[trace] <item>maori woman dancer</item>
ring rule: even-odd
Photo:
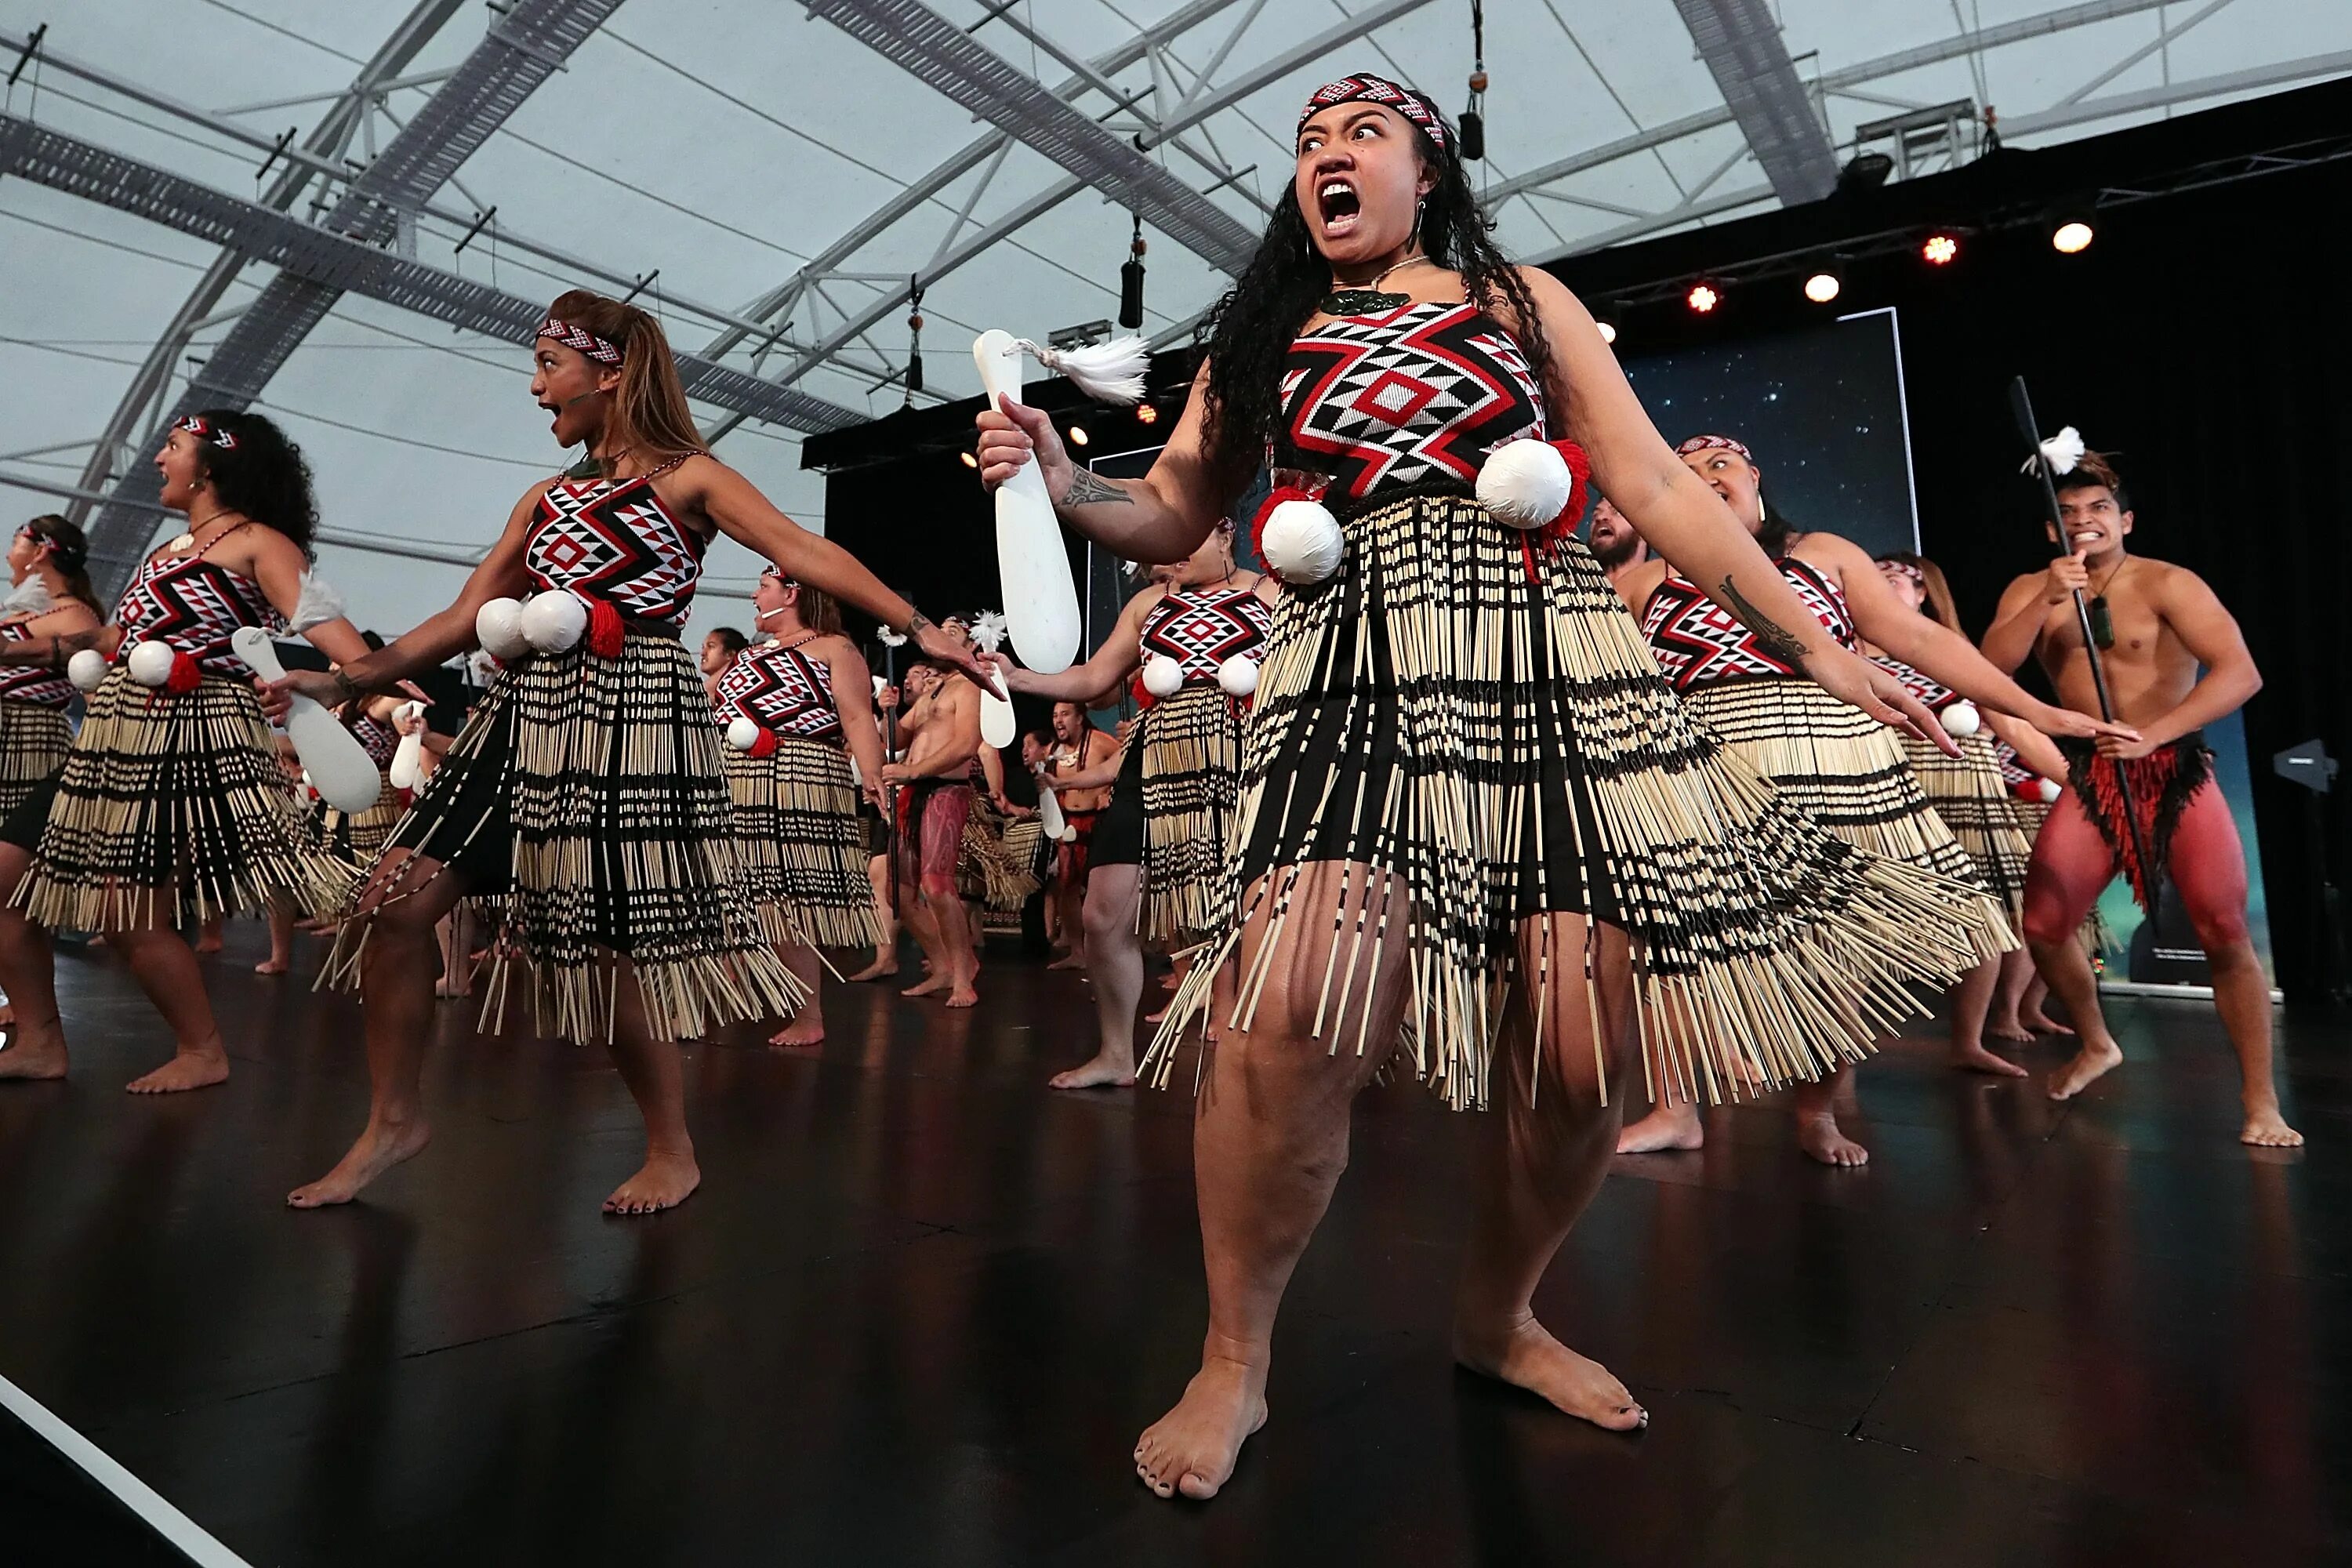
[[[1894,731],[1829,699],[1770,638],[1727,615],[1685,574],[1663,560],[1621,580],[1619,590],[1639,612],[1657,663],[1699,720],[1822,826],[1874,855],[1908,865],[1937,878],[1968,943],[1959,972],[1971,971],[2019,945],[1998,899],[1977,884],[1975,866],[1931,808]],[[1958,634],[1909,610],[1894,597],[1868,554],[1836,534],[1792,531],[1787,518],[1767,512],[1759,473],[1745,445],[1727,436],[1691,437],[1676,449],[1689,471],[1715,491],[1777,567],[1780,584],[1804,605],[1811,634],[1850,649],[1863,637],[1986,707],[1997,707],[2061,734],[2095,733],[2096,723],[2035,700],[1991,666]],[[1832,1103],[1840,1070],[1798,1086],[1798,1139],[1805,1152],[1826,1164],[1861,1165],[1868,1152],[1838,1130]],[[1620,1141],[1620,1152],[1697,1148],[1703,1138],[1696,1101],[1668,1095]],[[1942,725],[1929,719],[1919,732],[1943,736]]]
[[[1926,882],[1815,830],[1684,716],[1607,580],[1567,528],[1526,534],[1472,498],[1482,458],[1567,425],[1609,493],[1653,545],[1732,599],[1790,658],[1882,721],[1921,711],[1892,679],[1816,631],[1802,604],[1721,505],[1657,437],[1584,309],[1549,274],[1508,266],[1493,248],[1448,126],[1424,97],[1377,77],[1349,77],[1317,91],[1297,123],[1296,170],[1257,253],[1213,320],[1210,353],[1171,441],[1145,479],[1112,481],[1074,466],[1046,416],[1006,400],[981,416],[980,461],[992,484],[1035,460],[1064,519],[1124,558],[1175,563],[1199,550],[1265,459],[1327,476],[1330,516],[1312,521],[1279,602],[1244,748],[1242,798],[1228,849],[1237,912],[1181,989],[1160,1040],[1171,1045],[1216,1001],[1217,1041],[1196,1068],[1195,1170],[1211,1310],[1200,1373],[1134,1450],[1138,1473],[1160,1496],[1209,1497],[1227,1480],[1243,1441],[1264,1422],[1270,1335],[1284,1289],[1346,1164],[1350,1100],[1395,1055],[1454,1107],[1502,1102],[1482,1142],[1453,1342],[1460,1362],[1616,1430],[1646,1420],[1622,1384],[1546,1333],[1529,1310],[1535,1284],[1607,1170],[1626,1085],[1636,993],[1668,1026],[1664,1054],[1706,1084],[1805,1074],[1865,1047],[1866,1020],[1895,1008],[1918,955],[1966,947]],[[1737,1031],[1674,1029],[1673,1019],[1722,1016]]]
[[[839,610],[830,597],[771,566],[761,573],[753,596],[758,624],[773,640],[747,646],[719,676],[715,691],[728,743],[724,757],[740,854],[762,930],[807,997],[772,1045],[812,1047],[824,1040],[819,948],[877,948],[884,940],[867,873],[867,839],[859,798],[880,802],[883,751],[872,708],[871,675],[865,659],[843,632]]]
[[[488,985],[485,1022],[496,1028],[511,1008],[540,1032],[606,1046],[647,1121],[648,1158],[605,1202],[608,1213],[646,1214],[681,1202],[700,1180],[685,1120],[677,1042],[735,1021],[789,1012],[798,997],[745,892],[709,693],[680,637],[711,536],[720,531],[955,659],[962,651],[837,547],[799,529],[700,441],[663,331],[646,311],[583,290],[560,296],[535,337],[530,390],[560,445],[585,444],[583,464],[527,490],[455,604],[384,648],[352,658],[334,675],[299,671],[278,686],[332,702],[379,692],[488,638],[506,663],[371,873],[340,936],[329,975],[362,990],[373,1094],[367,1126],[332,1171],[289,1195],[298,1208],[344,1202],[428,1141],[418,1076],[432,1022],[436,921],[467,895],[495,902],[506,928]],[[535,593],[520,615],[507,595]]]
[[[1932,710],[1960,749],[1954,758],[1918,735],[1901,736],[1907,761],[1936,813],[1974,864],[1977,883],[1998,899],[2013,931],[2021,930],[2026,870],[2034,830],[2003,773],[1996,747],[2032,756],[2041,766],[2063,773],[2063,759],[2055,744],[2019,719],[1978,709],[1952,689],[1880,650],[1873,655]],[[1983,1038],[2001,974],[2032,962],[2021,945],[1969,971],[1948,994],[1951,1066],[2000,1076],[2024,1077],[2025,1069],[1986,1048]],[[1875,563],[1893,597],[1907,609],[1957,633],[1958,616],[1944,575],[1935,563],[1907,551],[1879,555]]]
[[[1133,1037],[1147,942],[1180,947],[1196,944],[1223,924],[1226,845],[1240,792],[1243,706],[1255,688],[1267,639],[1276,584],[1235,565],[1232,523],[1215,525],[1186,560],[1150,568],[1150,584],[1135,595],[1097,652],[1087,661],[1051,677],[998,664],[1012,689],[1078,702],[1118,689],[1141,666],[1148,704],[1118,756],[1110,802],[1093,825],[1084,912],[1085,935],[1101,1033],[1096,1057],[1050,1080],[1055,1089],[1131,1085],[1136,1076]],[[1100,763],[1076,775],[1081,782],[1099,776]]]
[[[129,1085],[139,1093],[188,1090],[224,1081],[229,1062],[186,936],[217,916],[281,900],[303,912],[331,913],[349,892],[352,871],[318,843],[283,775],[249,669],[231,652],[230,635],[247,626],[281,634],[292,624],[331,658],[357,658],[367,647],[340,617],[305,627],[304,580],[316,515],[308,469],[297,447],[266,417],[216,409],[183,419],[157,456],[163,506],[188,514],[189,528],[152,553],[134,575],[109,626],[0,642],[0,662],[62,674],[77,653],[124,654],[88,694],[87,716],[60,770],[0,823],[0,884],[9,894],[0,919],[0,980],[17,1009],[20,1038],[0,1059],[0,1077],[58,1077],[66,1071],[67,1046],[57,1011],[49,929],[101,932],[122,956],[175,1036],[174,1059]]]
[[[64,517],[43,514],[22,526],[12,539],[7,556],[12,589],[0,611],[0,640],[16,642],[93,632],[103,621],[86,568],[89,545],[81,530]],[[0,666],[0,821],[11,814],[55,773],[64,761],[73,737],[65,712],[76,694],[66,676],[33,665]]]

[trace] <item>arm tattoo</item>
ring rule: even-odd
[[[1732,577],[1727,574],[1721,584],[1720,596],[1751,630],[1760,649],[1772,658],[1792,666],[1806,657],[1809,648],[1801,637],[1773,622],[1754,607],[1738,591]]]
[[[1096,503],[1132,503],[1132,497],[1123,489],[1101,479],[1087,468],[1076,468],[1070,484],[1055,504],[1062,507],[1073,507]]]
[[[39,657],[38,661],[51,671],[62,671],[73,655],[84,649],[97,647],[100,639],[100,633],[97,628],[84,631],[57,635],[50,637],[46,656]],[[20,662],[35,662],[29,657]],[[30,643],[20,646],[29,650]]]

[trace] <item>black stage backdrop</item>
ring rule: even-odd
[[[2042,224],[1964,229],[1960,261],[1931,272],[1909,250],[1847,267],[1845,293],[1830,311],[1805,304],[1791,276],[1734,286],[1715,319],[1698,322],[1673,302],[1618,312],[1622,353],[1637,356],[1890,305],[1898,307],[1923,545],[1949,574],[1972,634],[1980,632],[2002,587],[2047,554],[2005,396],[2011,376],[2027,375],[2046,430],[2069,423],[2118,458],[2137,506],[2134,548],[2200,573],[2238,617],[2267,683],[2245,714],[2278,975],[2290,998],[2314,997],[2323,982],[2318,867],[2347,865],[2345,815],[2333,798],[2325,833],[2315,830],[2305,793],[2271,773],[2271,754],[2317,735],[2338,758],[2352,752],[2352,616],[2347,475],[2352,475],[2352,320],[2340,297],[2341,258],[2352,252],[2352,159],[2102,209],[2092,249],[2071,258],[2051,250]],[[2334,84],[2034,153],[2002,153],[1963,173],[1893,185],[1841,209],[1838,201],[1574,260],[1557,268],[1591,302],[1704,268],[1835,241],[1840,226],[1915,213],[1919,224],[1964,221],[1970,204],[2058,176],[2096,188],[2163,163],[2283,144],[2300,122],[2352,126],[2352,89]],[[808,443],[813,466],[848,457],[827,485],[832,536],[932,613],[995,604],[992,516],[974,473],[958,461],[977,399]],[[1104,450],[1142,444],[1123,414],[1081,413]],[[1154,376],[1170,416],[1181,402],[1182,365]],[[1044,717],[1024,702],[1024,727]]]

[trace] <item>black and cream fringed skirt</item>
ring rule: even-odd
[[[1367,913],[1366,927],[1404,925],[1412,952],[1403,1038],[1417,1076],[1456,1108],[1485,1103],[1492,1048],[1513,986],[1589,985],[1597,952],[1547,954],[1544,975],[1515,974],[1520,924],[1546,913],[1577,913],[1625,931],[1634,954],[1646,1068],[1654,1099],[1716,1098],[1808,1078],[1865,1054],[1875,1037],[1920,1010],[1908,982],[1945,982],[1974,963],[1963,889],[1910,865],[1862,853],[1811,822],[1693,719],[1666,685],[1640,631],[1580,541],[1542,550],[1463,495],[1423,494],[1390,500],[1344,520],[1348,552],[1330,582],[1282,594],[1245,742],[1238,817],[1229,847],[1229,920],[1216,947],[1192,969],[1146,1060],[1154,1082],[1166,1083],[1180,1043],[1203,1022],[1213,988],[1247,920],[1265,910],[1265,940],[1235,980],[1226,1027],[1248,1029],[1275,952],[1331,912],[1293,907],[1297,873],[1312,861],[1353,861],[1381,868],[1407,901]],[[1374,944],[1338,942],[1313,1033],[1331,1048],[1389,1053],[1394,1042],[1367,1039],[1363,1019]]]
[[[1146,826],[1142,862],[1141,931],[1147,941],[1183,945],[1197,942],[1220,929],[1229,910],[1225,844],[1239,804],[1244,707],[1214,684],[1189,684],[1147,710],[1140,720],[1142,800]]]
[[[1932,873],[1972,893],[1958,911],[1975,963],[1994,958],[2019,946],[2000,896],[1982,879],[1977,865],[1937,812],[1907,757],[1900,733],[1830,694],[1811,680],[1791,678],[1732,680],[1708,685],[1685,694],[1691,710],[1733,751],[1772,783],[1791,804],[1827,830],[1866,852]]]
[[[73,734],[62,710],[34,702],[0,699],[0,821],[14,812],[63,764],[71,744]]]
[[[385,777],[376,802],[360,813],[345,813],[325,805],[317,821],[319,833],[329,847],[362,871],[374,863],[405,811],[402,797]]]
[[[389,847],[408,849],[460,876],[487,919],[503,929],[485,994],[482,1028],[501,1029],[518,986],[536,1033],[584,1042],[612,1039],[622,959],[634,970],[651,1033],[659,1039],[692,1038],[730,1022],[792,1014],[806,994],[776,955],[748,893],[709,696],[690,658],[675,639],[630,631],[619,658],[598,658],[583,647],[524,660],[500,673],[393,835]],[[369,922],[363,914],[345,921],[322,983],[356,985]],[[380,859],[369,881],[396,875]]]
[[[730,746],[721,749],[745,883],[771,942],[850,948],[875,946],[882,940],[868,869],[867,833],[859,811],[861,800],[845,751],[835,743],[795,736],[778,736],[774,752],[762,758]]]
[[[999,913],[1016,913],[1042,886],[1038,852],[1043,828],[1034,816],[1014,819],[999,811],[984,788],[974,785],[959,854],[956,873],[959,896]]]
[[[249,684],[207,674],[194,690],[177,694],[140,685],[119,665],[89,697],[86,718],[60,769],[29,870],[14,900],[31,919],[49,928],[100,932],[173,925],[188,930],[219,915],[283,900],[309,915],[336,913],[350,892],[355,873],[319,844],[278,763],[269,727]]]
[[[2038,817],[2029,828],[2019,801],[2004,781],[1989,731],[1954,738],[1962,755],[1950,758],[1927,740],[1906,734],[1898,737],[1910,766],[1936,815],[1973,864],[1977,881],[1998,900],[2013,929],[2021,925],[2026,873]]]

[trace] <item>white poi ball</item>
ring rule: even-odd
[[[67,670],[68,679],[77,689],[85,693],[92,691],[105,679],[109,668],[106,658],[94,648],[85,648],[76,653],[68,661]]]
[[[1958,738],[1977,734],[1982,726],[1981,714],[1973,703],[1962,698],[1949,704],[1938,715],[1940,723],[1949,735]]]
[[[557,589],[536,595],[523,606],[520,626],[530,647],[543,653],[560,653],[578,645],[586,629],[589,616],[585,603],[568,590]]]
[[[1156,698],[1167,698],[1178,691],[1184,685],[1182,666],[1176,660],[1164,655],[1154,653],[1144,660],[1141,672],[1144,689]]]
[[[726,734],[727,742],[736,750],[749,752],[757,742],[760,728],[754,721],[748,716],[739,715],[729,724]]]
[[[502,661],[519,658],[529,651],[530,645],[521,629],[522,604],[512,597],[500,596],[486,602],[478,612],[476,628],[478,640],[483,651]]]
[[[152,639],[141,641],[131,648],[126,661],[131,678],[140,684],[151,688],[163,688],[170,679],[173,662],[173,650],[167,643]]]
[[[2057,781],[2044,777],[2038,779],[2035,784],[2035,792],[2040,801],[2045,804],[2054,804],[2063,793],[2062,787]]]
[[[1562,454],[1548,442],[1528,438],[1509,442],[1492,452],[1479,469],[1475,486],[1476,499],[1500,521],[1519,529],[1541,528],[1556,520],[1567,505],[1573,489],[1573,477]]]
[[[1258,662],[1245,656],[1238,654],[1228,658],[1220,664],[1217,674],[1218,684],[1224,692],[1236,698],[1248,697],[1254,693],[1257,686],[1260,673]]]
[[[1257,541],[1263,560],[1288,585],[1308,585],[1328,579],[1337,571],[1344,551],[1344,538],[1335,516],[1318,501],[1288,500],[1274,507]]]

